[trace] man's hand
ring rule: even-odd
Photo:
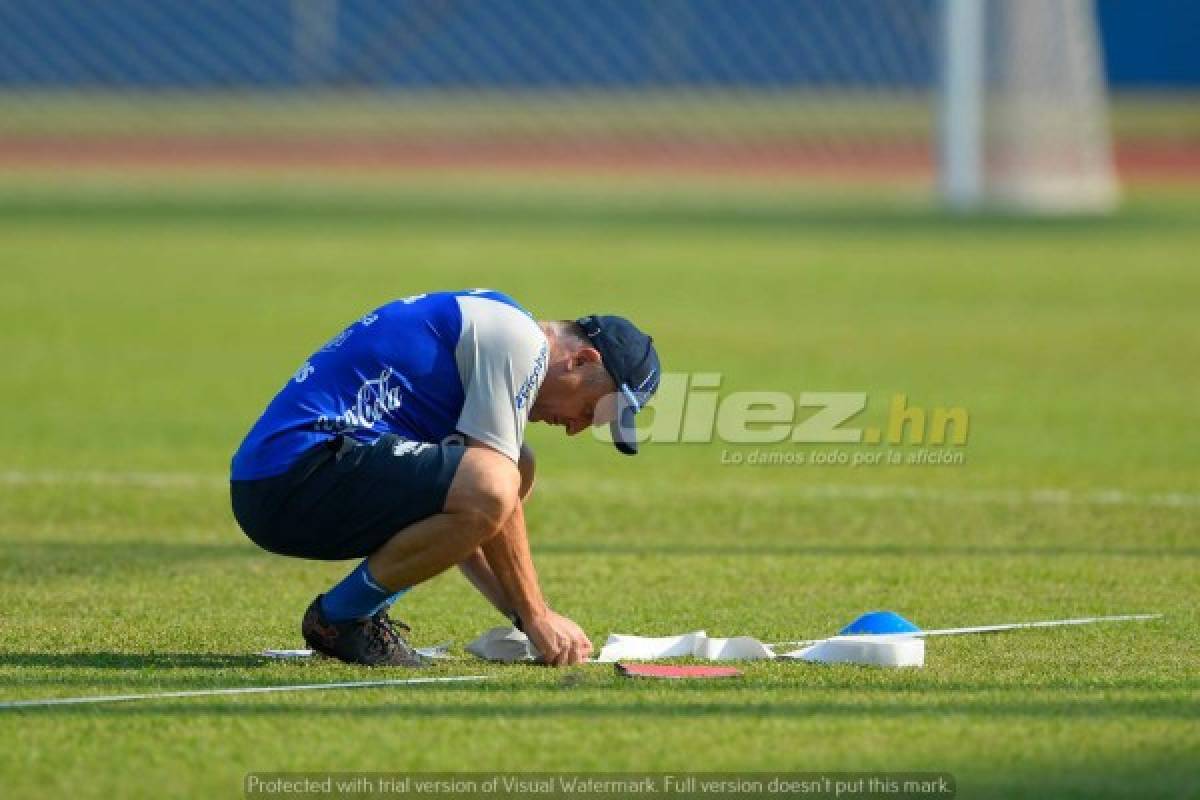
[[[525,632],[533,644],[541,654],[546,664],[553,666],[567,666],[577,664],[586,659],[592,653],[592,644],[584,632],[572,620],[548,609],[545,613],[529,620],[523,620]]]

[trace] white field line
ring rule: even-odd
[[[978,626],[925,630],[910,632],[870,635],[882,641],[912,638],[923,638],[937,636],[950,636],[992,633],[1026,629],[1084,625],[1105,622],[1134,621],[1162,619],[1163,615],[1159,613],[1139,613],[1133,614],[1114,615],[1028,622],[995,624]],[[771,648],[790,646],[805,646],[828,640],[836,636],[823,639],[815,639],[770,643],[765,646]]]
[[[815,484],[783,485],[774,484],[736,485],[725,483],[700,482],[687,485],[671,480],[664,490],[665,494],[708,497],[732,491],[743,497],[767,497],[779,495],[808,500],[856,500],[875,501],[908,500],[960,504],[993,504],[1059,506],[1111,506],[1200,507],[1200,492],[1141,492],[1118,489],[1075,490],[1058,488],[941,488],[894,485]],[[65,472],[10,471],[0,472],[0,486],[34,486],[77,485],[169,489],[190,488],[225,489],[229,480],[222,475],[173,472],[115,472],[93,471]],[[630,485],[619,481],[553,478],[539,479],[538,488],[549,492],[583,492],[626,495]]]
[[[328,683],[320,684],[295,684],[268,686],[239,687],[159,692],[154,693],[37,699],[0,702],[0,710],[52,706],[106,703],[173,698],[183,698],[328,690],[479,681],[487,680],[487,676],[481,675],[453,676]]]
[[[800,488],[797,494],[812,499],[854,499],[877,500],[907,499],[954,503],[1066,506],[1076,505],[1093,506],[1118,505],[1184,507],[1200,507],[1200,493],[1172,492],[1155,492],[1143,493],[1117,489],[1075,490],[1052,488],[1015,489],[969,488],[945,489],[888,485],[864,486],[840,485],[819,485]]]
[[[1140,492],[1116,489],[1076,490],[1053,488],[939,488],[881,484],[871,485],[841,484],[760,484],[740,485],[698,482],[686,485],[671,481],[665,490],[665,494],[705,497],[734,493],[739,497],[767,498],[780,495],[807,500],[854,500],[877,501],[906,500],[959,504],[990,504],[1068,506],[1108,506],[1113,505],[1183,507],[1200,507],[1200,493],[1182,492]],[[610,480],[566,480],[553,478],[538,482],[537,487],[553,491],[598,492],[628,495],[629,484]]]

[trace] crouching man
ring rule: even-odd
[[[367,665],[418,666],[423,662],[403,637],[407,627],[390,619],[387,611],[407,590],[457,565],[489,602],[521,628],[550,665],[579,664],[593,649],[581,627],[546,605],[531,558],[522,504],[534,484],[534,458],[523,440],[527,420],[561,426],[572,436],[594,424],[609,423],[617,449],[629,455],[637,452],[634,417],[657,389],[661,372],[653,341],[623,317],[590,315],[574,321],[537,321],[506,294],[485,290],[423,294],[389,303],[361,317],[309,357],[267,407],[231,460],[231,498],[235,518],[248,537],[262,548],[281,555],[318,560],[363,559],[349,575],[312,601],[302,619],[301,632],[311,648],[342,661]]]

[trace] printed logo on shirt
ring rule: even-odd
[[[399,457],[418,454],[426,449],[433,447],[430,443],[406,440],[398,443],[393,447],[393,455]]]
[[[546,344],[542,344],[537,356],[534,361],[529,375],[519,388],[514,398],[515,405],[518,410],[523,409],[528,402],[531,395],[539,388],[548,364],[548,349]]]
[[[294,374],[294,381],[297,383],[302,383],[311,375],[315,372],[315,368],[311,363],[307,362]]]
[[[349,338],[353,331],[353,328],[347,328],[323,345],[319,352],[325,353],[334,351],[344,343]]]
[[[411,385],[404,376],[387,366],[381,373],[379,378],[365,381],[357,391],[354,406],[333,417],[322,415],[317,419],[315,426],[318,431],[337,433],[356,428],[365,428],[372,429],[383,417],[401,407],[403,399],[400,386],[394,385],[394,379],[411,388]]]

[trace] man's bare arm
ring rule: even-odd
[[[459,564],[459,568],[472,585],[503,615],[511,619],[514,615],[513,605],[492,570],[481,549],[477,549],[472,555]]]
[[[511,619],[515,618],[514,605],[497,579],[482,550],[478,550],[459,565],[461,571],[471,584],[503,615]],[[522,443],[518,467],[521,477],[519,495],[523,503],[529,498],[534,484],[535,464],[534,454],[529,445]]]
[[[497,534],[485,540],[479,549],[509,604],[522,622],[526,633],[548,663],[558,665],[578,663],[590,654],[592,647],[587,637],[575,623],[549,609],[543,597],[529,547],[522,502],[518,499],[512,512]],[[472,446],[487,447],[473,441]]]
[[[498,534],[484,541],[480,549],[506,599],[512,606],[511,611],[526,621],[545,615],[548,609],[541,591],[528,542],[522,505],[518,502],[512,515]]]

